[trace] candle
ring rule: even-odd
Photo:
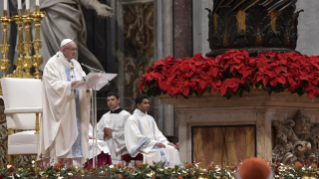
[[[20,0],[18,0],[18,9],[22,9],[22,1]]]
[[[7,10],[7,6],[8,0],[4,0],[4,6],[3,10]]]
[[[39,0],[36,0],[36,6],[37,6],[41,5],[39,4]]]
[[[26,1],[26,9],[30,9],[30,0],[26,0],[25,3]]]

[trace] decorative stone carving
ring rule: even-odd
[[[286,164],[290,164],[297,161],[303,163],[309,160],[312,162],[318,162],[319,146],[319,130],[318,125],[312,125],[308,117],[304,115],[299,111],[298,111],[294,118],[285,120],[284,122],[274,121],[273,125],[276,129],[276,141],[275,146],[272,152],[272,158],[273,162],[279,162]]]

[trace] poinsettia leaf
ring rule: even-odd
[[[189,94],[189,87],[187,87],[183,90],[182,94],[187,97]]]
[[[238,90],[237,88],[236,95],[237,93],[239,97],[242,97],[243,89],[241,85],[239,88],[238,86]]]
[[[162,92],[163,91],[159,88],[154,88],[154,92],[155,96],[160,96]]]
[[[251,91],[250,87],[246,87],[248,88],[244,88],[245,91],[249,93],[250,93],[250,89]]]
[[[268,83],[266,86],[267,92],[268,90],[268,92],[270,96],[273,90],[273,87]]]
[[[283,91],[284,89],[283,85],[279,83],[278,83],[274,89],[274,92],[279,93]]]
[[[190,88],[189,95],[190,97],[193,93],[193,90],[191,89]]]
[[[233,96],[227,93],[224,95],[227,99],[228,100]]]
[[[223,85],[220,87],[220,92],[221,96],[224,96],[226,92],[227,88]]]
[[[257,88],[261,87],[259,86],[263,84],[262,81],[258,81],[255,85],[256,89]]]
[[[200,84],[201,89],[205,89],[206,87],[206,83],[203,79],[202,81],[201,79]]]
[[[147,85],[145,86],[144,87],[143,92],[146,93],[148,92],[149,88],[149,86]]]
[[[210,85],[207,85],[206,87],[206,91],[209,93],[211,93],[212,89]]]
[[[304,90],[300,87],[299,87],[294,91],[300,96],[302,96],[304,94]]]

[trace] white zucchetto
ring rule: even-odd
[[[69,39],[64,39],[61,43],[61,48],[71,42],[73,42],[73,40]]]

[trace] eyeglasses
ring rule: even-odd
[[[68,49],[72,51],[77,51],[79,49],[75,48],[75,49],[66,48],[64,49]]]

